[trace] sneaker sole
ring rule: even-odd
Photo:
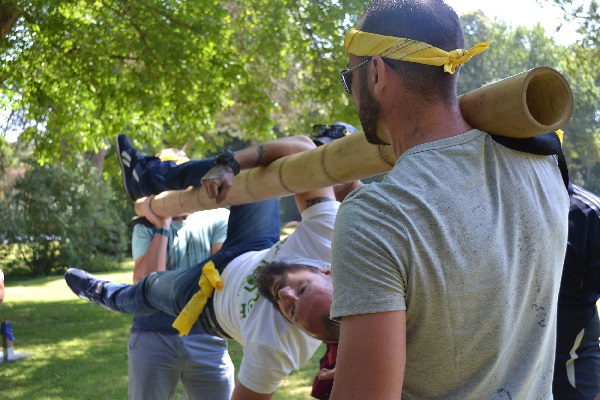
[[[81,299],[84,300],[92,304],[98,305],[108,311],[115,313],[119,313],[119,312],[105,305],[100,303],[81,294],[78,294],[80,295],[76,295]]]

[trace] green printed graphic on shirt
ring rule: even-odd
[[[243,291],[248,292],[249,296],[247,301],[241,304],[240,315],[242,319],[246,318],[250,312],[253,306],[258,300],[260,296],[258,290],[256,282],[256,276],[264,266],[270,263],[277,255],[281,247],[287,239],[287,237],[279,242],[274,246],[274,251],[269,253],[269,259],[271,260],[262,259],[257,266],[253,272],[246,277],[244,286],[243,287]]]

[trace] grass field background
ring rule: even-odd
[[[67,286],[62,276],[54,276],[18,281],[12,281],[7,277],[4,302],[0,307],[0,320],[12,321],[15,339],[14,350],[16,354],[30,354],[26,358],[0,364],[0,400],[116,400],[127,399],[127,345],[132,316],[109,312],[101,307],[78,299]],[[305,366],[285,379],[273,399],[282,400],[309,399],[312,380],[318,369],[318,361],[326,349],[322,346]],[[95,274],[103,279],[119,282],[131,282],[133,262],[125,262],[117,272]],[[241,346],[233,341],[229,341],[229,351],[237,370],[241,360]],[[181,384],[175,399],[188,399]]]

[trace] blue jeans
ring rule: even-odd
[[[197,187],[201,185],[201,179],[208,170],[214,166],[214,158],[209,158],[201,160],[192,160],[178,165],[174,162],[170,161],[162,161],[157,157],[145,157],[146,163],[143,171],[139,177],[139,186],[141,191],[144,196],[160,193],[167,190],[184,190],[191,186]]]
[[[280,231],[279,209],[277,199],[264,201],[231,207],[229,219],[227,237],[220,251],[215,254],[195,267],[180,271],[168,271],[149,274],[136,285],[106,283],[102,299],[105,305],[114,310],[135,315],[149,315],[157,311],[161,311],[176,317],[193,295],[199,290],[198,281],[201,275],[203,265],[211,259],[219,270],[236,257],[247,252],[268,249],[278,242]],[[196,326],[200,326],[197,321]]]

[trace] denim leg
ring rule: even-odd
[[[158,194],[167,190],[182,190],[186,189],[190,186],[196,187],[200,186],[201,179],[214,165],[214,158],[209,158],[202,160],[192,160],[178,165],[172,161],[162,161],[156,157],[146,157],[147,163],[143,171],[140,176],[140,188],[142,193],[146,196],[153,194]]]
[[[105,305],[116,311],[143,316],[151,315],[156,311],[161,311],[176,317],[189,299],[198,289],[198,283],[204,262],[194,267],[183,270],[153,273],[146,276],[136,285],[107,283],[104,285],[103,300]]]
[[[217,267],[222,266],[243,253],[267,249],[274,245],[279,239],[280,226],[279,217],[279,209],[277,199],[264,201],[231,207],[228,228],[228,236],[220,251],[195,267],[178,271],[168,271],[150,274],[145,277],[137,284],[133,285],[108,283],[104,284],[103,301],[110,308],[121,312],[143,316],[151,314],[156,311],[161,311],[176,317],[194,293],[198,291],[198,283],[202,270],[202,266],[211,259]]]
[[[267,249],[279,241],[280,235],[280,221],[278,199],[272,199],[263,201],[235,206],[231,206],[228,226],[227,237],[221,249],[213,258],[215,264],[218,268],[241,254],[251,251],[257,251]]]

